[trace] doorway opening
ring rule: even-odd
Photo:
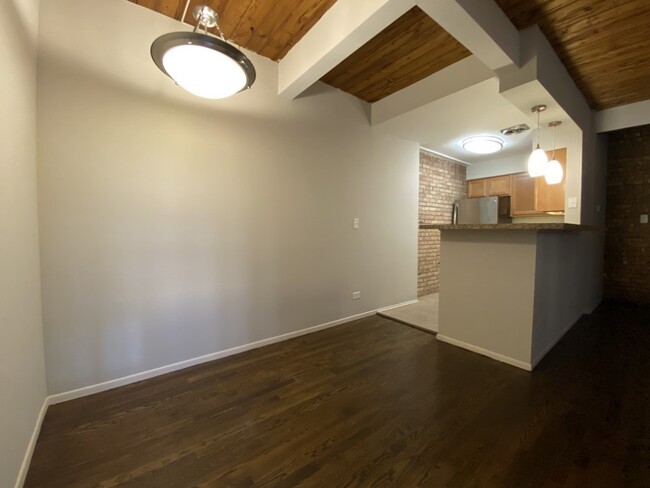
[[[453,205],[458,200],[467,197],[466,166],[425,150],[421,148],[419,168],[419,224],[447,224],[452,222]],[[418,302],[384,312],[385,316],[430,332],[438,332],[438,309],[440,256],[440,231],[431,229],[418,229],[418,265],[417,288]]]

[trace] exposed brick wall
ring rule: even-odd
[[[646,304],[650,304],[650,224],[640,224],[640,214],[650,214],[650,125],[612,132],[609,136],[606,215],[605,270],[605,295],[611,299]]]
[[[452,216],[453,201],[467,196],[466,167],[421,151],[420,156],[419,183],[419,222],[424,223],[450,223]],[[420,230],[418,240],[418,297],[437,292],[439,288],[440,232],[436,230]]]

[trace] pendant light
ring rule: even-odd
[[[560,125],[562,125],[560,121],[549,122],[549,127],[552,127],[553,131],[553,149],[552,158],[549,162],[546,170],[545,177],[546,184],[553,185],[561,183],[564,175],[564,172],[562,166],[559,161],[555,157],[555,128]]]
[[[528,172],[531,177],[536,177],[543,176],[545,173],[547,168],[548,160],[547,156],[544,150],[540,148],[539,139],[540,141],[540,112],[546,110],[547,106],[545,105],[539,105],[532,107],[531,111],[537,114],[537,145],[535,150],[531,154],[528,161]]]
[[[219,17],[212,8],[205,6],[198,6],[193,9],[193,15],[197,22],[193,32],[173,32],[158,37],[151,46],[151,56],[159,69],[187,91],[197,96],[210,99],[219,99],[228,97],[251,87],[255,80],[256,74],[254,67],[248,58],[238,49],[226,41],[219,27]],[[208,34],[208,29],[216,27],[219,37]],[[203,28],[203,33],[196,31]]]

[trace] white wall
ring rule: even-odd
[[[223,101],[203,101],[185,93],[157,70],[149,56],[149,45],[157,35],[180,28],[178,23],[124,0],[63,0],[43,3],[39,75],[40,213],[46,358],[50,393],[59,393],[412,299],[416,297],[417,249],[418,145],[375,132],[368,124],[366,104],[320,83],[295,102],[277,96],[277,64],[250,53],[259,75],[252,90]],[[360,217],[361,230],[353,231],[352,218]],[[351,292],[360,290],[363,298],[352,302]],[[74,19],[75,35],[70,35],[70,19]]]
[[[38,26],[38,0],[3,0],[0,4],[0,136],[0,411],[0,487],[14,486],[24,456],[46,394],[43,353],[37,220],[36,137],[36,41]]]
[[[527,160],[530,153],[529,151],[526,153],[488,160],[468,166],[467,171],[467,180],[482,178],[518,173],[527,171]]]

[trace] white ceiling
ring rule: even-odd
[[[498,158],[530,153],[533,141],[534,121],[530,114],[525,114],[499,94],[499,83],[497,78],[491,78],[465,89],[439,99],[379,124],[380,127],[396,135],[419,143],[426,148],[466,163],[477,164],[486,161],[493,161]],[[474,135],[492,135],[500,137],[504,142],[504,148],[497,154],[479,155],[468,152],[461,145],[461,140]],[[521,134],[512,136],[502,136],[500,129],[527,122],[531,130]]]

